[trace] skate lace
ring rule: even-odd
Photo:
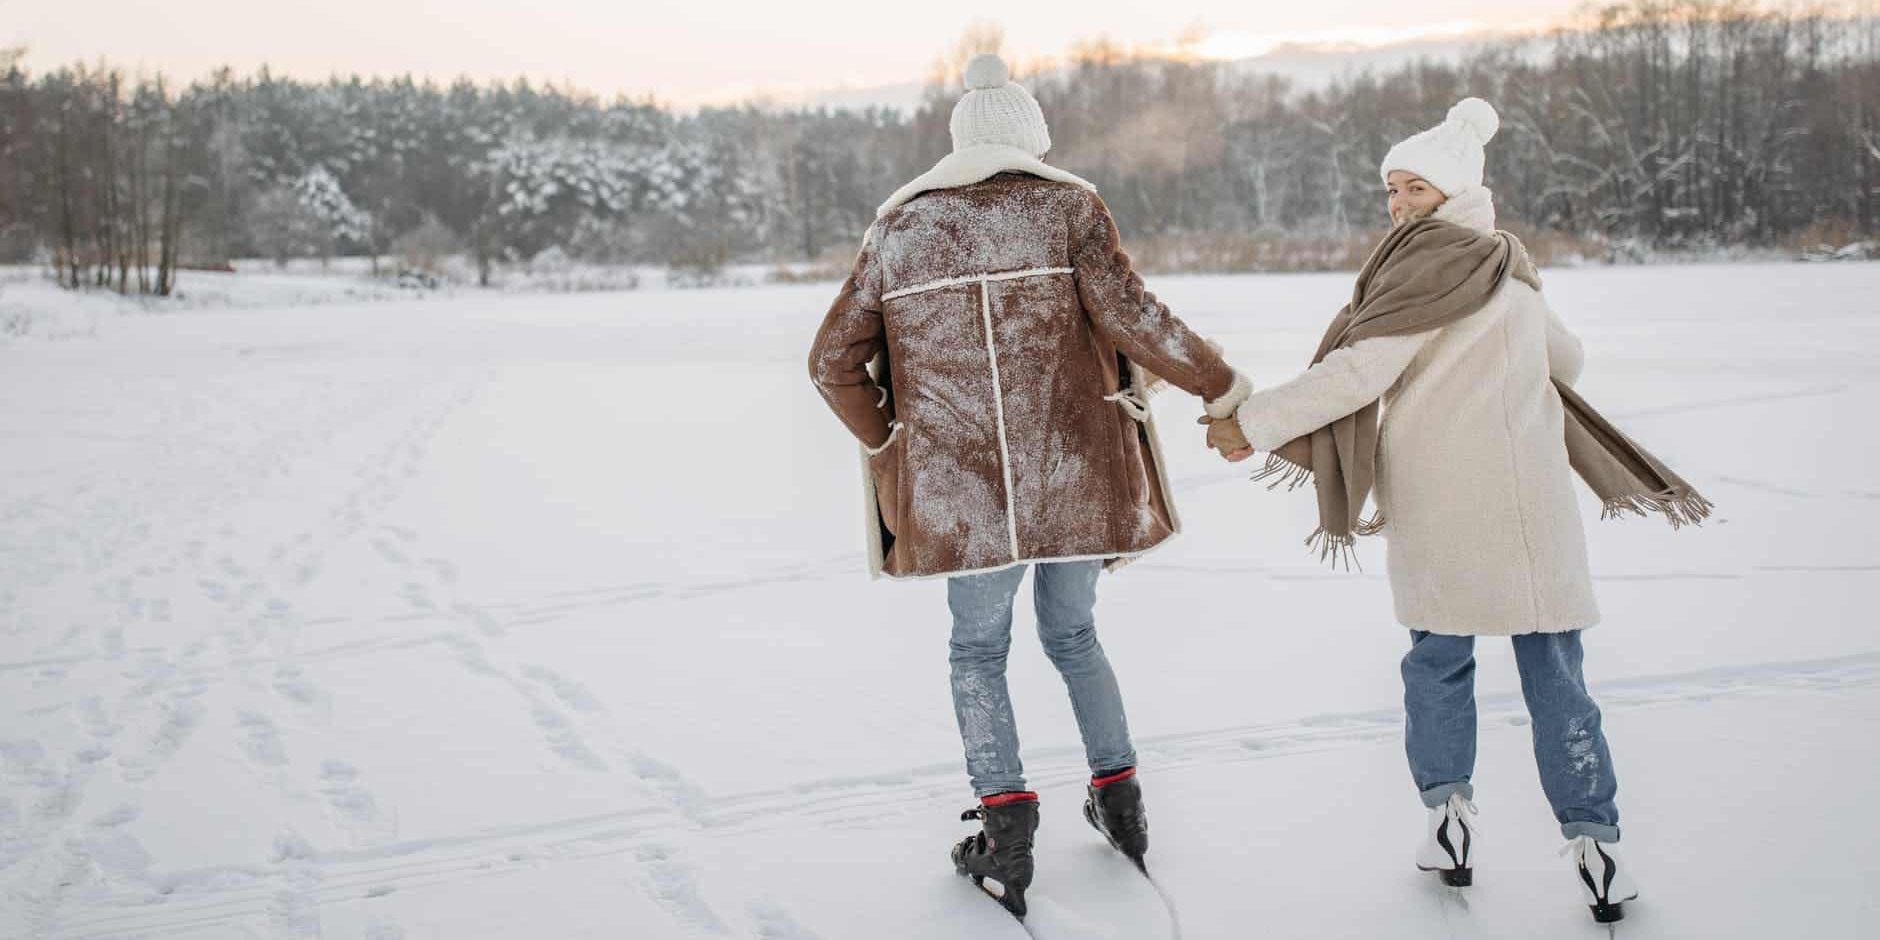
[[[1589,836],[1581,835],[1570,839],[1559,849],[1558,855],[1562,857],[1572,857],[1584,866],[1586,853],[1596,840]]]
[[[975,807],[961,813],[960,821],[982,820],[986,818],[986,813],[983,807]]]
[[[1473,833],[1479,835],[1482,831],[1477,818],[1479,811],[1474,802],[1458,793],[1454,793],[1449,797],[1448,806],[1450,814],[1461,822]]]

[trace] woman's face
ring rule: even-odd
[[[1401,224],[1412,218],[1426,216],[1445,201],[1447,197],[1429,182],[1407,171],[1396,170],[1390,172],[1387,177],[1388,210],[1393,224]]]

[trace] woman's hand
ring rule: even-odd
[[[1209,447],[1213,449],[1229,462],[1241,462],[1254,455],[1254,450],[1240,429],[1237,417],[1217,420],[1203,414],[1197,423],[1207,426],[1206,442]]]

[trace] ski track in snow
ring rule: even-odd
[[[447,560],[422,557],[420,534],[381,526],[370,542],[385,564],[409,571],[400,596],[414,611],[451,626],[425,636],[297,652],[274,634],[296,626],[293,608],[270,596],[268,572],[253,573],[193,540],[183,550],[225,578],[205,581],[204,597],[252,620],[250,629],[218,635],[231,671],[260,676],[287,705],[283,720],[319,703],[325,692],[299,678],[301,664],[422,644],[441,644],[467,673],[508,685],[541,732],[543,748],[581,769],[625,775],[627,784],[658,798],[652,809],[462,834],[454,838],[404,841],[369,788],[369,773],[336,756],[321,761],[318,791],[336,822],[353,836],[353,848],[321,851],[287,836],[277,841],[274,865],[152,872],[147,854],[116,827],[137,815],[133,806],[114,819],[75,821],[69,818],[90,776],[112,756],[132,782],[149,778],[202,721],[201,699],[218,672],[205,643],[192,644],[174,656],[111,645],[103,653],[0,664],[1,670],[65,669],[98,659],[129,663],[137,682],[128,701],[111,704],[91,695],[70,706],[86,743],[61,762],[33,742],[0,743],[10,778],[27,781],[40,796],[24,810],[0,805],[10,847],[0,863],[30,857],[50,889],[28,899],[28,935],[85,938],[130,937],[266,923],[269,937],[318,937],[320,906],[568,860],[620,857],[639,873],[634,877],[675,922],[698,935],[810,940],[816,936],[770,898],[748,899],[737,914],[722,913],[703,890],[697,869],[670,838],[676,832],[711,834],[823,826],[863,827],[951,801],[958,786],[953,763],[714,798],[657,757],[639,751],[589,690],[542,664],[495,664],[481,641],[561,616],[658,597],[685,598],[851,574],[852,556],[843,556],[737,582],[643,583],[554,594],[535,604],[477,604],[460,596]],[[1399,713],[1375,710],[1142,740],[1143,758],[1161,768],[1269,758],[1394,737],[1402,732]],[[1809,662],[1774,664],[1600,684],[1596,690],[1608,711],[1724,696],[1815,692],[1867,686],[1880,681],[1880,653]],[[241,753],[263,773],[288,763],[279,719],[244,709],[235,718]],[[1060,750],[1029,754],[1037,786],[1074,782],[1084,774],[1080,754]],[[291,578],[320,562],[319,536],[310,533],[276,547],[271,572]],[[1042,893],[1033,936],[1100,937]],[[369,527],[369,509],[393,496],[380,490],[352,496],[335,515],[344,534]],[[1522,722],[1525,714],[1517,695],[1483,696],[1482,721]],[[1143,565],[1141,570],[1245,576],[1259,569]],[[1865,572],[1880,566],[1764,566],[1755,570]],[[1734,578],[1741,575],[1700,573],[1616,576],[1621,579]],[[377,936],[399,936],[397,924],[375,919]],[[82,910],[64,910],[78,889],[88,889]],[[126,743],[125,728],[143,723],[149,732]],[[155,597],[136,610],[160,610]]]
[[[0,743],[9,776],[27,779],[40,794],[21,825],[7,825],[5,862],[27,858],[45,874],[31,880],[49,887],[29,896],[25,921],[30,936],[125,937],[266,923],[270,937],[318,937],[320,904],[484,875],[550,860],[623,855],[636,867],[647,894],[688,930],[730,936],[730,921],[711,905],[683,851],[660,841],[660,831],[713,827],[702,791],[675,767],[630,745],[591,692],[542,665],[497,663],[483,642],[515,629],[648,598],[686,599],[849,573],[860,557],[846,555],[742,580],[636,585],[551,594],[536,602],[480,605],[462,594],[449,558],[427,555],[419,533],[375,521],[421,467],[428,440],[477,390],[474,379],[433,408],[414,416],[402,434],[361,463],[358,485],[325,512],[324,523],[272,546],[264,568],[252,570],[237,560],[244,533],[226,526],[189,535],[163,566],[127,574],[97,573],[131,620],[169,620],[174,602],[139,590],[138,575],[191,584],[230,627],[180,650],[125,647],[122,628],[110,628],[94,652],[0,662],[0,672],[30,671],[55,680],[74,668],[131,662],[136,681],[130,700],[108,704],[95,695],[71,704],[90,742],[62,763],[34,741]],[[544,749],[583,771],[624,773],[628,787],[651,794],[663,807],[648,819],[626,813],[427,842],[398,842],[397,819],[380,805],[369,785],[369,771],[337,756],[321,759],[315,790],[337,827],[350,834],[353,849],[321,853],[289,833],[277,838],[273,864],[150,874],[141,849],[126,835],[111,843],[76,835],[69,816],[97,765],[114,757],[131,783],[149,780],[203,722],[202,694],[229,678],[258,680],[288,706],[282,714],[318,713],[329,693],[303,677],[306,664],[424,645],[440,645],[467,674],[507,685],[539,731]],[[302,648],[295,633],[308,623],[283,596],[319,577],[328,550],[361,536],[384,565],[400,574],[403,619],[449,625],[426,635]],[[260,711],[240,710],[235,719],[239,750],[264,778],[288,787],[278,769],[288,762],[279,721]],[[271,440],[249,457],[267,464],[304,456],[338,430],[392,405],[382,399],[362,401],[284,443]],[[756,937],[815,940],[815,936],[772,899],[757,898],[739,922],[754,925]],[[174,520],[106,531],[109,547],[84,546],[87,557],[131,555],[158,530],[179,531]],[[258,471],[237,461],[222,484],[233,487]],[[64,914],[73,890],[88,889],[84,914]],[[127,745],[109,742],[142,722],[151,731]],[[142,862],[142,868],[110,863],[111,849]],[[83,633],[75,627],[56,647],[82,647]],[[396,923],[373,921],[377,936],[399,936]],[[109,886],[92,883],[95,869],[111,876]]]
[[[852,580],[862,562],[859,554],[846,554],[814,563],[781,568],[741,580],[636,582],[618,586],[549,593],[536,601],[471,601],[454,599],[451,577],[438,575],[439,585],[431,582],[424,571],[413,571],[401,594],[408,611],[379,618],[387,622],[457,622],[453,628],[427,633],[295,648],[291,654],[272,655],[246,640],[226,664],[277,667],[279,683],[292,689],[298,665],[438,644],[455,650],[475,672],[489,673],[460,627],[466,624],[484,636],[504,636],[508,631],[552,624],[569,618],[655,600],[681,601],[775,585]],[[1298,581],[1384,579],[1382,572],[1285,572],[1264,566],[1198,565],[1151,558],[1130,567],[1132,572]],[[1880,565],[1766,565],[1746,566],[1739,570],[1593,574],[1596,581],[1738,580],[1759,573],[1859,573],[1880,571]],[[38,670],[53,678],[74,667],[119,660],[130,654],[161,656],[164,648],[109,645],[101,652],[0,662],[0,673]],[[143,689],[151,692],[217,674],[222,662],[206,663],[198,670],[185,670],[170,662],[143,667]],[[423,563],[433,573],[450,565],[444,558],[429,558]],[[281,603],[265,612],[264,617],[284,618],[291,609]],[[1779,494],[1809,498],[1832,498],[1824,495],[1782,488]],[[1718,480],[1739,485],[1776,488],[1722,475]],[[298,618],[294,627],[312,626],[331,621]],[[303,687],[295,694],[310,699],[317,691]],[[230,607],[236,613],[251,605],[237,602]],[[202,649],[192,648],[183,660],[199,655]],[[415,567],[407,558],[394,564]]]
[[[750,885],[713,883],[713,850],[744,835],[854,829],[924,817],[954,806],[961,785],[957,760],[742,793],[711,794],[671,759],[642,748],[648,717],[629,713],[513,639],[572,619],[807,584],[855,583],[863,564],[851,551],[727,578],[600,581],[588,588],[490,596],[467,582],[446,538],[391,523],[388,511],[422,473],[438,435],[493,382],[492,367],[416,360],[362,380],[350,372],[298,371],[279,401],[251,400],[246,372],[182,382],[171,376],[105,377],[74,402],[117,400],[149,434],[91,432],[83,423],[99,414],[78,405],[41,407],[74,422],[57,440],[132,451],[152,472],[121,479],[81,462],[24,496],[0,495],[0,637],[12,639],[0,679],[56,696],[33,706],[36,737],[0,732],[0,893],[25,936],[95,940],[197,933],[292,938],[321,937],[323,907],[599,859],[688,936],[822,940],[799,913]],[[331,668],[410,651],[437,652],[463,680],[492,688],[529,731],[542,759],[617,785],[624,809],[411,838],[383,793],[384,770],[322,730],[345,693],[322,683]],[[185,746],[220,735],[232,751],[230,775],[318,813],[337,835],[319,844],[289,829],[261,835],[266,860],[168,868],[131,834],[146,811],[136,799],[159,785]],[[1728,697],[1823,696],[1880,685],[1880,652],[1601,682],[1594,689],[1608,713]],[[1268,760],[1396,738],[1402,731],[1395,709],[1320,715],[1138,739],[1143,762],[1161,769]],[[320,628],[348,626],[359,612],[302,609],[308,587],[321,583],[343,549],[361,556],[392,584],[373,619],[400,628],[349,640]],[[1732,569],[1600,574],[1599,581],[1729,582],[1766,574],[1851,576],[1850,591],[1880,564],[1764,564]],[[1859,393],[1869,386],[1835,383],[1619,412],[1619,420],[1644,420]],[[1146,560],[1132,570],[1159,575],[1318,581],[1354,576]],[[1880,500],[1880,491],[1839,487],[1818,491],[1732,473],[1716,482],[1777,500]],[[1057,940],[1105,935],[1045,892],[1035,893],[1030,935]],[[1032,748],[1025,753],[1033,786],[1074,785],[1086,775],[1081,750]],[[1176,476],[1178,495],[1247,480],[1251,468],[1241,465]],[[1482,723],[1524,724],[1523,702],[1513,693],[1479,698]],[[316,343],[240,348],[240,357],[294,361],[322,350]],[[402,940],[409,931],[376,911],[363,922],[368,940]],[[239,507],[263,503],[286,508],[284,526],[249,521]],[[1453,936],[1471,935],[1445,895],[1436,896]],[[32,445],[35,431],[0,427],[0,443]],[[88,794],[112,808],[82,810]]]
[[[444,383],[427,396],[385,387],[300,424],[271,424],[252,448],[217,447],[211,474],[198,480],[194,496],[179,500],[174,493],[129,507],[88,501],[89,481],[73,485],[63,527],[44,526],[30,543],[33,581],[77,577],[120,612],[117,624],[74,626],[41,653],[89,647],[94,650],[0,664],[0,671],[33,670],[39,682],[59,680],[75,667],[109,667],[134,680],[120,700],[93,693],[63,706],[80,730],[79,745],[67,756],[48,754],[37,740],[3,744],[7,774],[40,794],[24,820],[1,833],[33,869],[17,881],[45,886],[25,895],[25,921],[31,935],[64,935],[73,928],[58,912],[75,892],[95,890],[94,877],[145,882],[160,897],[176,887],[146,876],[148,857],[128,834],[100,837],[98,826],[69,818],[89,781],[109,763],[132,785],[151,780],[202,725],[208,712],[200,700],[214,687],[245,679],[272,690],[286,706],[281,715],[317,707],[325,693],[301,678],[294,646],[301,619],[286,596],[318,576],[325,553],[369,525],[421,468],[429,438],[475,394],[478,376]],[[400,413],[408,418],[383,448],[369,451],[337,504],[304,507],[305,530],[272,545],[264,561],[242,563],[248,535],[227,522],[206,528],[195,520],[219,518],[216,507],[254,497],[298,462],[315,462],[336,435],[376,415]],[[319,789],[336,823],[369,844],[395,839],[397,825],[378,808],[358,769],[338,758],[323,763]],[[320,919],[313,905],[321,879],[319,867],[297,860],[274,871],[258,914],[279,937],[318,936]],[[194,401],[211,424],[193,433],[139,437],[157,464],[184,459],[178,449],[222,439],[250,420]],[[244,709],[235,718],[240,751],[259,769],[277,768],[288,761],[276,718]],[[183,608],[221,626],[175,649],[126,646],[125,630],[171,623]],[[0,517],[26,522],[52,513],[31,502],[0,507]],[[25,616],[0,595],[0,626]],[[175,585],[194,585],[195,597],[164,593]],[[170,405],[163,420],[181,422],[182,405]],[[158,533],[175,536],[166,547]]]
[[[87,910],[57,920],[58,935],[76,940],[131,937],[267,919],[281,929],[274,936],[296,936],[294,925],[318,904],[373,896],[563,861],[622,855],[634,864],[643,889],[679,923],[704,935],[804,940],[814,937],[771,898],[750,899],[739,916],[729,916],[707,898],[697,871],[671,837],[682,832],[709,837],[783,828],[855,827],[932,811],[957,799],[957,769],[949,764],[863,779],[843,778],[713,799],[687,790],[682,778],[653,784],[668,796],[664,806],[470,833],[448,838],[380,842],[368,848],[319,852],[303,845],[276,850],[284,861],[267,869],[242,866],[142,874],[87,902]],[[1742,667],[1601,683],[1594,689],[1607,712],[1735,696],[1830,693],[1880,684],[1880,652],[1821,660]],[[1292,721],[1145,739],[1138,744],[1145,761],[1159,768],[1270,759],[1400,736],[1402,715],[1392,710],[1312,716]],[[1079,754],[1048,750],[1029,757],[1037,787],[1074,782],[1086,774]],[[1051,908],[1048,893],[1038,893],[1046,914],[1034,918],[1034,935],[1092,937],[1069,911]],[[1521,724],[1526,714],[1517,694],[1482,696],[1481,721]],[[350,767],[328,767],[328,776],[341,789],[353,778]]]

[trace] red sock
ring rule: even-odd
[[[1038,798],[1036,793],[1032,791],[1012,791],[986,796],[981,799],[982,805],[986,807],[994,807],[1023,802],[1036,802]]]
[[[1113,783],[1133,777],[1136,773],[1136,768],[1130,767],[1106,776],[1092,778],[1091,785],[1099,789]]]

